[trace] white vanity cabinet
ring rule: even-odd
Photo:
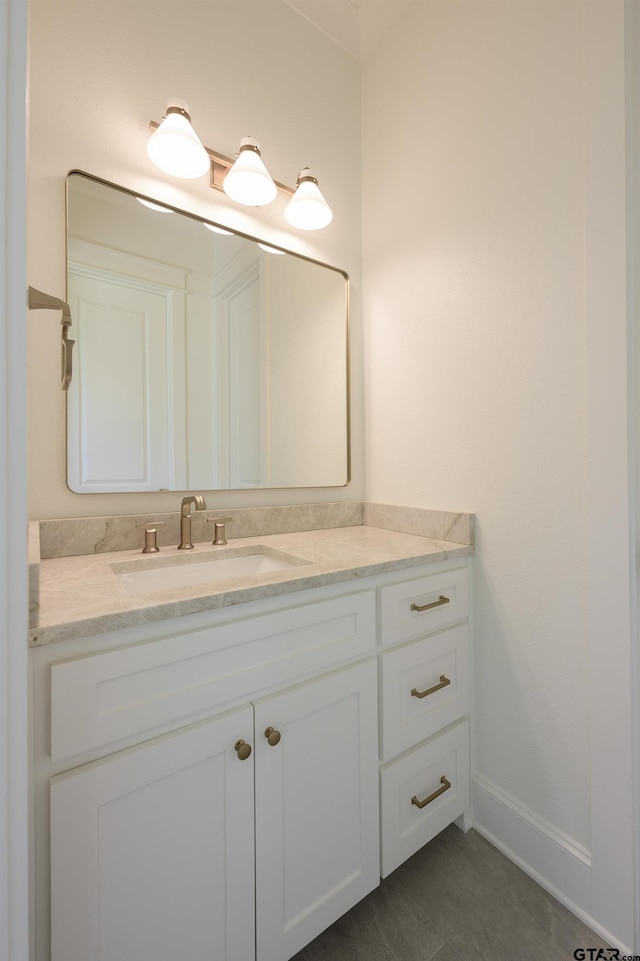
[[[206,958],[246,961],[256,955],[258,961],[280,961],[293,955],[378,884],[377,705],[375,661],[369,660],[248,706],[51,779],[51,859],[52,961],[111,961],[152,957],[155,961],[201,961]],[[254,890],[258,925],[254,937]]]
[[[373,889],[385,875],[452,820],[468,817],[468,638],[465,557],[343,584],[342,583],[32,649],[34,709],[35,920],[33,961],[206,961],[286,961]]]

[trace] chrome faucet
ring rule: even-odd
[[[191,509],[192,505],[197,510],[202,510],[206,509],[206,505],[204,497],[200,495],[192,495],[184,498],[181,503],[180,534],[180,543],[177,549],[184,550],[193,549],[194,545],[191,541]]]

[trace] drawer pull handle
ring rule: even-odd
[[[438,600],[422,606],[412,603],[410,607],[410,610],[418,612],[421,612],[441,606],[450,602],[450,598],[444,595],[440,595]]]
[[[279,731],[270,726],[266,728],[264,733],[269,745],[271,746],[275,746],[279,743],[281,739],[281,735]]]
[[[417,796],[414,795],[411,800],[411,804],[416,806],[421,809],[428,805],[438,797],[452,787],[451,782],[443,775],[440,779],[442,786],[422,801],[418,800]]]
[[[420,692],[414,687],[411,691],[411,695],[421,699],[451,684],[451,680],[447,678],[444,674],[440,674],[440,682],[427,690]]]
[[[241,739],[235,743],[234,747],[236,751],[238,758],[242,761],[248,759],[251,754],[252,749],[250,745]]]

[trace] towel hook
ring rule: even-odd
[[[71,381],[72,375],[72,351],[75,341],[68,339],[68,332],[72,322],[71,313],[68,303],[29,286],[28,291],[28,309],[62,309],[61,370],[61,389],[66,391]]]

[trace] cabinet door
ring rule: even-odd
[[[52,961],[176,961],[204,961],[247,961],[254,957],[253,794],[253,757],[240,762],[233,745],[241,738],[253,745],[252,711],[249,706],[51,779],[51,855]]]
[[[378,788],[377,783],[377,675],[375,662],[369,661],[331,674],[255,703],[256,745],[256,954],[258,961],[286,961],[379,884]],[[271,727],[281,734],[278,744],[270,745],[264,732]]]

